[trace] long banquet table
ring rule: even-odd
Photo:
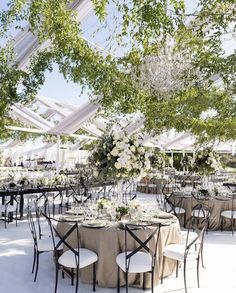
[[[125,250],[124,230],[117,228],[117,226],[110,226],[98,229],[85,227],[81,223],[79,226],[79,231],[81,239],[81,246],[92,250],[98,254],[98,262],[96,268],[96,280],[99,286],[104,287],[116,287],[117,283],[117,273],[116,256]],[[181,239],[180,232],[180,227],[177,218],[176,221],[172,221],[170,225],[161,227],[159,240],[155,275],[155,286],[158,285],[162,270],[162,254],[164,246],[173,243],[180,243]],[[92,283],[92,268],[88,267],[81,270],[81,281],[87,283]],[[142,278],[142,274],[129,274],[129,283],[136,287],[141,287],[143,282]],[[172,260],[167,260],[165,265],[164,276],[168,276],[175,270],[176,262]],[[64,236],[69,227],[70,223],[59,222],[58,227],[60,234]],[[147,238],[148,230],[136,230],[138,236]],[[70,237],[69,241],[71,245],[76,245],[76,238],[75,234]],[[128,244],[131,250],[138,246],[134,240]],[[146,281],[147,288],[151,286],[150,274],[147,274]],[[125,279],[123,274],[121,274],[121,285],[125,285]]]
[[[10,197],[19,196],[20,200],[19,205],[19,211],[21,219],[23,217],[24,207],[24,201],[26,196],[27,198],[27,195],[37,194],[44,195],[49,192],[59,192],[65,190],[71,190],[69,186],[67,185],[61,185],[59,186],[52,186],[32,187],[22,187],[10,188],[7,190],[0,190],[0,198],[2,198],[2,203],[4,203],[4,198],[6,197]]]

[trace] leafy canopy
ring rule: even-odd
[[[144,1],[134,0],[125,1],[109,0],[92,0],[96,15],[102,24],[106,24],[108,18],[107,13],[107,7],[111,5],[115,7],[118,16],[113,37],[119,46],[126,46],[126,52],[122,57],[116,58],[109,54],[105,55],[93,48],[81,37],[83,32],[77,20],[77,11],[71,9],[73,0],[9,0],[7,8],[0,13],[0,36],[9,38],[10,31],[20,29],[28,22],[31,33],[38,35],[39,44],[50,39],[50,46],[34,55],[30,62],[29,68],[26,73],[18,68],[11,49],[12,43],[10,42],[0,50],[0,64],[1,90],[0,113],[5,118],[1,122],[1,127],[10,122],[7,113],[10,105],[16,102],[27,102],[33,97],[44,82],[44,74],[46,70],[52,70],[52,64],[57,63],[60,71],[66,79],[79,83],[88,88],[94,93],[102,96],[101,105],[108,111],[127,113],[140,112],[146,117],[146,129],[154,133],[159,133],[165,129],[175,128],[179,131],[190,131],[194,134],[205,139],[236,139],[235,99],[236,85],[235,81],[236,61],[235,51],[226,55],[222,43],[222,38],[230,31],[235,34],[235,17],[236,11],[235,0],[199,0],[196,12],[191,15],[186,14],[184,0],[148,0]],[[163,55],[168,44],[171,44],[173,54],[183,56],[182,63],[186,61],[190,66],[190,70],[182,71],[178,79],[183,85],[174,91],[170,89],[165,92],[145,87],[141,78],[141,69],[148,57]],[[220,87],[215,84],[216,78],[220,82]],[[21,84],[21,93],[16,92]]]

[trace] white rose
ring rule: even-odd
[[[134,141],[133,143],[135,147],[138,147],[139,146],[139,142],[138,141]]]
[[[119,170],[119,168],[120,170],[122,166],[121,165],[121,164],[118,162],[115,163],[115,168]]]
[[[93,173],[93,174],[95,178],[98,177],[98,171],[95,170]]]
[[[116,140],[119,140],[120,136],[119,133],[114,133],[113,137],[115,141]]]
[[[145,164],[145,166],[147,170],[150,169],[151,166],[149,161],[146,161]]]
[[[127,166],[126,167],[127,171],[131,171],[132,169],[133,168],[129,165]]]
[[[139,147],[138,150],[139,153],[143,154],[145,150],[144,149],[143,147]]]
[[[134,152],[136,151],[136,149],[134,145],[133,144],[130,148],[131,151]]]
[[[114,147],[111,152],[111,155],[115,157],[118,156],[118,149],[115,147]]]

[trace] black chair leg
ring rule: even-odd
[[[178,271],[179,265],[179,261],[177,261],[176,264],[176,279],[178,276]]]
[[[197,278],[198,288],[200,288],[199,274],[199,261],[200,263],[199,258],[198,256],[197,263]]]
[[[203,245],[202,243],[200,256],[201,258],[202,268],[207,268],[204,266],[203,255]]]
[[[74,269],[72,267],[71,278],[71,284],[73,287],[74,283]]]
[[[163,284],[164,268],[165,268],[165,256],[163,256],[162,267],[161,281],[161,284]]]
[[[154,293],[154,270],[152,270],[151,275],[151,293]]]
[[[18,226],[17,215],[17,210],[16,212],[16,220],[15,218],[16,222],[16,228]]]
[[[186,228],[186,213],[184,213],[184,228]]]
[[[125,274],[126,286],[126,293],[128,293],[128,285],[129,287],[128,280],[128,273],[126,270]]]
[[[5,213],[5,230],[7,227],[7,215],[6,217],[7,213]]]
[[[120,269],[118,265],[117,274],[117,293],[120,293]]]
[[[221,217],[221,233],[223,230],[223,217]]]
[[[33,274],[35,266],[36,254],[36,250],[34,247],[34,256],[32,257],[34,257],[33,261],[32,270],[32,274]]]
[[[76,271],[76,280],[75,293],[79,292],[78,291],[79,279],[79,270],[77,266]]]
[[[35,273],[34,282],[36,282],[37,274],[38,274],[39,260],[39,254],[37,251],[36,258],[36,269]]]
[[[184,261],[184,271],[183,269],[184,277],[184,283],[185,289],[185,293],[187,293],[187,289],[186,276],[186,261]]]
[[[96,291],[96,267],[94,262],[93,267],[93,291]]]
[[[234,231],[235,223],[235,219],[232,219],[232,235],[234,235]]]
[[[58,279],[58,270],[59,272],[58,264],[56,264],[56,269],[55,282],[55,288],[54,293],[57,293]]]
[[[143,289],[145,292],[146,288],[146,275],[147,274],[143,273]]]

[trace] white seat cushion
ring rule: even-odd
[[[209,215],[208,211],[204,209],[203,210],[201,209],[195,209],[191,212],[191,216],[195,217],[196,218],[205,218],[207,214],[208,215]]]
[[[98,260],[98,257],[96,253],[88,249],[84,248],[80,248],[79,251],[79,268],[82,268],[94,263]],[[58,261],[62,265],[69,268],[77,268],[76,263],[75,255],[70,249],[62,254]]]
[[[182,243],[186,243],[187,235],[188,235],[188,243],[190,243],[196,239],[197,237],[198,239],[198,234],[196,232],[190,231],[189,230],[189,234],[188,231],[186,231],[182,230],[181,233],[181,235]]]
[[[178,214],[185,214],[186,211],[184,211],[186,210],[180,207],[177,207],[177,205],[174,209],[175,213]],[[167,203],[166,206],[167,212],[170,212],[168,213],[172,212],[173,214],[173,210],[171,206]]]
[[[221,211],[221,216],[224,217],[231,219],[233,216],[233,219],[236,219],[236,211],[231,212],[233,211],[231,210],[226,210],[222,212]]]
[[[137,253],[133,255],[130,259],[129,270],[130,273],[139,273],[151,271],[152,267],[152,257],[149,253],[141,252],[137,252]],[[116,259],[117,264],[125,273],[126,269],[126,265],[125,252],[123,252],[118,255]],[[128,251],[127,254],[131,253],[131,251]]]
[[[180,207],[175,207],[175,209],[174,209],[176,214],[184,214],[186,212],[185,209],[184,209]]]
[[[163,250],[163,255],[169,258],[174,259],[180,261],[184,261],[185,245],[186,244],[172,244],[165,246]],[[197,253],[193,250],[191,248],[188,254],[187,259],[197,259]]]

